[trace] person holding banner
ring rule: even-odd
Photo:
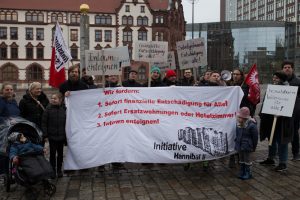
[[[298,91],[297,95],[294,109],[293,113],[294,121],[294,134],[292,144],[293,161],[298,161],[300,160],[299,147],[299,134],[300,114],[300,87],[299,89],[300,83],[300,79],[296,77],[295,73],[294,72],[294,64],[293,62],[285,61],[284,63],[283,61],[282,68],[283,72],[288,76],[287,81],[288,81],[290,86],[296,86],[298,87]]]
[[[161,71],[159,67],[154,65],[155,66],[152,66],[150,73],[151,71],[151,77],[148,78],[151,78],[151,82],[150,87],[160,87],[167,86],[162,82],[161,77]],[[142,86],[147,87],[148,87],[148,81]]]
[[[250,115],[250,111],[248,107],[242,107],[237,114],[237,126],[236,131],[235,146],[235,150],[239,152],[238,153],[240,158],[240,172],[238,178],[245,180],[252,178],[251,165],[252,165],[251,156],[252,152],[254,152],[256,148],[258,141],[258,131],[257,126],[255,122],[256,121],[252,119]]]
[[[68,70],[68,80],[67,80],[63,83],[60,85],[59,90],[62,94],[64,97],[68,97],[70,95],[70,91],[75,91],[88,89],[88,87],[85,83],[80,80],[80,69],[79,65],[73,65],[75,66],[71,66]]]
[[[107,81],[105,87],[120,87],[118,77],[117,75],[110,75],[109,78],[108,83]]]
[[[279,161],[279,165],[274,170],[279,172],[287,170],[288,148],[288,143],[292,142],[294,130],[294,122],[293,117],[289,117],[277,116],[277,122],[275,127],[274,136],[272,143],[268,150],[268,158],[260,163],[262,165],[276,165],[274,160],[277,152],[278,147]],[[260,132],[260,141],[266,140],[266,138],[270,139],[273,122],[274,115],[266,114],[260,111],[259,115],[261,119]],[[287,81],[288,78],[286,74],[281,71],[278,71],[273,74],[273,85],[284,85],[288,84]]]
[[[138,73],[136,70],[131,69],[129,72],[129,75],[128,80],[124,81],[123,80],[122,86],[125,87],[141,87],[142,85],[136,81]]]
[[[200,78],[200,80],[198,84],[198,86],[203,86],[207,85],[211,75],[212,70],[211,72],[211,70],[207,70],[204,74],[202,78]]]
[[[173,70],[168,70],[164,79],[164,84],[165,82],[166,86],[175,86],[177,85],[176,76],[176,72]]]
[[[178,85],[181,86],[194,86],[195,84],[195,80],[192,74],[192,73],[191,69],[187,69],[185,70],[184,71],[184,78],[182,79],[181,80]]]

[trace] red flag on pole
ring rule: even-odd
[[[245,79],[245,85],[246,83],[249,87],[248,100],[255,105],[259,103],[260,101],[260,90],[258,77],[258,73],[256,64],[253,64],[253,65],[250,70],[246,78]]]
[[[50,68],[49,83],[50,86],[57,88],[66,80],[65,76],[65,72],[64,68],[57,72],[55,68],[55,47],[52,47],[52,51],[51,62]]]
[[[64,65],[72,59],[72,57],[69,50],[64,41],[62,32],[58,22],[57,22],[55,30],[55,33],[53,43],[51,61],[50,71],[49,78],[49,85],[58,88],[60,84],[64,82],[65,80],[65,72]]]

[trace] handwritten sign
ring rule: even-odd
[[[180,69],[184,69],[189,68],[203,66],[207,65],[207,59],[205,47],[205,42],[204,38],[198,38],[196,39],[188,40],[184,41],[180,41],[176,43],[179,63]]]
[[[292,117],[294,107],[297,94],[298,87],[293,86],[273,85],[268,85],[263,105],[262,113],[270,114],[272,115],[281,116]]]
[[[168,54],[168,58],[167,62],[154,62],[154,65],[158,66],[161,70],[161,71],[165,71],[167,69],[176,69],[176,67],[175,56],[174,51],[169,51]]]
[[[122,72],[121,67],[130,66],[130,60],[128,52],[128,48],[129,47],[126,46],[122,47],[112,48],[101,50],[89,50],[85,51],[86,65],[86,71],[87,75],[120,75]]]
[[[168,58],[168,43],[166,42],[150,41],[152,42],[141,41],[137,41],[135,44],[134,60],[136,61],[153,62],[167,62]]]

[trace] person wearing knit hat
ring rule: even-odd
[[[280,172],[287,170],[288,150],[288,144],[293,141],[294,131],[295,126],[294,125],[294,117],[277,116],[277,122],[275,127],[274,134],[271,146],[269,146],[268,152],[268,156],[265,161],[260,162],[261,165],[265,165],[274,166],[275,164],[275,159],[278,153],[279,160],[279,164],[275,167],[275,171]],[[266,139],[270,139],[273,123],[274,115],[264,113],[260,112],[259,115],[261,120],[260,127],[260,140],[263,141]],[[287,80],[288,76],[280,71],[278,71],[273,74],[272,80],[274,85],[283,85],[288,84]]]
[[[151,78],[150,76],[151,80],[150,87],[162,87],[166,85],[162,82],[161,77],[161,71],[159,67],[155,65],[154,64],[151,68],[150,73],[151,71]],[[146,87],[148,86],[148,82],[147,82],[142,86]]]
[[[255,122],[250,116],[250,111],[248,107],[242,107],[237,114],[236,139],[235,137],[235,150],[238,152],[240,160],[240,170],[238,178],[245,180],[252,178],[251,167],[252,164],[251,155],[255,150],[258,142],[258,131],[257,126]]]
[[[273,76],[272,81],[273,79],[273,84],[276,85],[285,85],[289,83],[287,82],[288,76],[282,71],[278,71],[274,73]]]
[[[141,87],[142,85],[138,82],[136,81],[138,77],[138,71],[134,70],[135,69],[131,69],[129,72],[129,75],[128,80],[122,82],[122,86],[127,87]]]
[[[165,77],[164,81],[167,86],[176,85],[177,85],[176,76],[176,74],[174,70],[168,70]]]

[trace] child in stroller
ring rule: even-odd
[[[13,132],[9,135],[8,139],[10,143],[9,154],[9,158],[12,164],[11,173],[15,176],[17,183],[24,186],[33,185],[41,181],[43,181],[45,193],[50,196],[55,193],[56,187],[47,180],[53,176],[53,171],[51,166],[49,162],[44,158],[43,154],[45,150],[41,145],[35,144],[29,141],[22,133],[18,132]]]

